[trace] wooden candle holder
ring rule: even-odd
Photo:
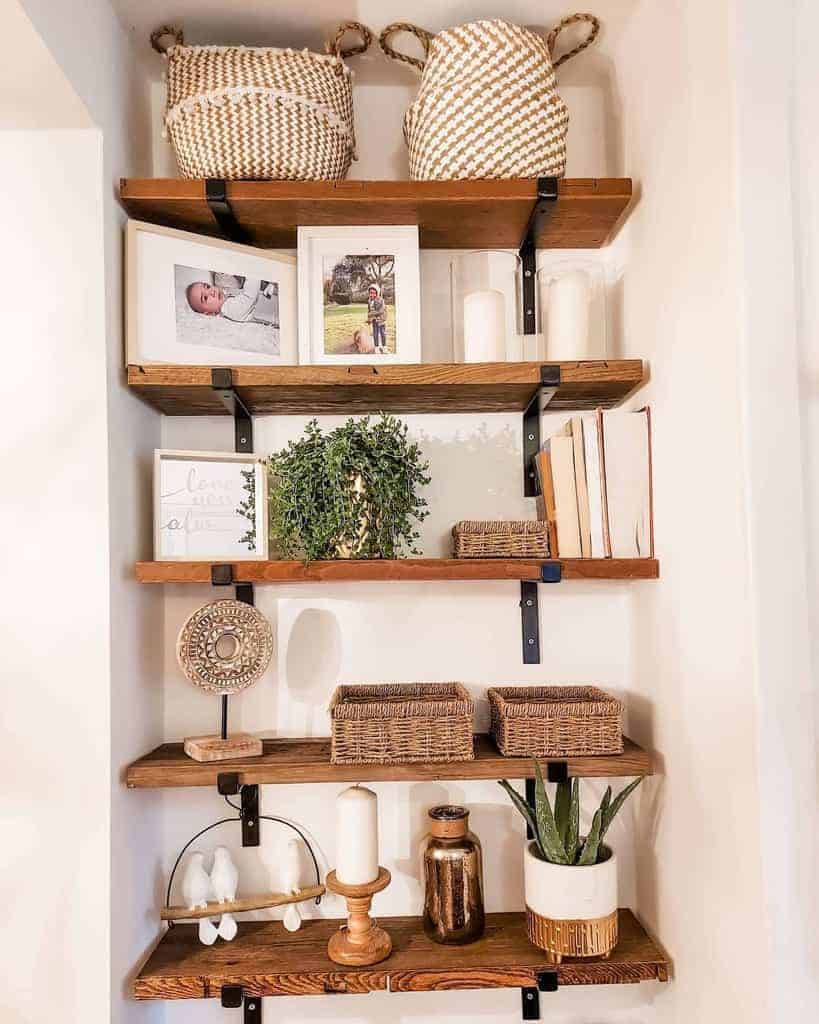
[[[348,923],[333,934],[328,943],[328,957],[336,963],[348,966],[361,966],[375,964],[388,957],[392,949],[391,937],[369,916],[373,895],[385,888],[391,881],[390,871],[380,866],[378,877],[372,882],[360,885],[346,885],[337,879],[335,870],[330,872],[326,880],[327,889],[345,897],[348,910]]]

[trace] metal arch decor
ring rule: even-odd
[[[187,620],[180,631],[177,643],[177,660],[184,674],[192,683],[210,693],[225,695],[240,692],[255,683],[268,667],[274,648],[272,632],[269,623],[254,606],[232,599],[222,599],[200,607]]]

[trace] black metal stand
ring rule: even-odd
[[[524,664],[539,664],[541,660],[539,624],[538,583],[533,581],[520,581],[520,599],[522,634],[522,652]],[[559,583],[562,579],[562,569],[560,561],[550,561],[540,564],[541,583]]]
[[[528,222],[519,252],[522,266],[523,280],[522,292],[523,302],[523,331],[525,335],[536,334],[535,296],[536,292],[536,253],[537,231],[540,218],[548,212],[558,196],[558,180],[553,177],[538,178],[537,187],[537,198]]]
[[[537,987],[526,987],[521,990],[522,998],[522,1020],[540,1020],[540,1001],[539,996],[540,992],[556,992],[558,988],[558,979],[557,970],[540,972],[537,975]]]
[[[262,1018],[262,997],[246,995],[242,986],[224,985],[221,989],[221,1005],[225,1008],[236,1008],[243,1007],[243,1024],[261,1024]]]
[[[253,453],[253,424],[251,414],[235,390],[231,368],[212,368],[210,384],[234,419],[234,444],[236,453]],[[220,773],[217,780],[218,791],[223,795],[242,794],[242,834],[243,846],[259,846],[258,809],[258,786],[240,786],[238,776],[234,773]],[[211,565],[211,585],[216,586],[235,586],[235,595],[237,600],[252,606],[255,602],[253,585],[248,583],[234,583],[233,566],[227,562]],[[229,697],[225,693],[221,699],[221,722],[220,735],[223,740],[228,738]],[[250,800],[251,791],[255,794],[253,808],[245,812],[246,800]],[[210,186],[212,179],[208,179],[205,186]]]

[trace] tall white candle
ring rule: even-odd
[[[379,871],[377,801],[375,793],[363,787],[353,786],[338,795],[336,802],[336,878],[345,885],[358,885],[369,883],[377,879]]]
[[[468,293],[464,298],[463,307],[464,361],[468,363],[502,361],[506,358],[506,326],[503,294],[495,290],[484,290]]]
[[[591,280],[583,270],[566,272],[550,282],[548,292],[547,323],[547,353],[550,360],[579,360],[593,358],[590,348],[589,309],[591,294]]]

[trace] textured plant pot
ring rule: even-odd
[[[608,956],[617,943],[618,936],[616,856],[609,850],[609,858],[601,863],[584,867],[557,865],[542,860],[534,854],[535,843],[528,843],[524,852],[524,879],[528,937],[533,944],[552,954],[558,963],[563,956],[580,957]]]

